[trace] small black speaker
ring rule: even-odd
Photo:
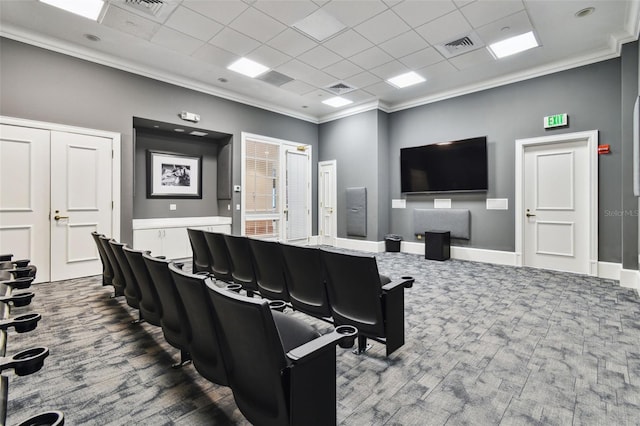
[[[425,231],[425,259],[443,261],[450,258],[450,231]]]

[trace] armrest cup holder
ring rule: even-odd
[[[45,347],[37,347],[25,350],[13,355],[14,356],[0,358],[0,372],[4,370],[13,368],[16,375],[20,376],[24,376],[32,374],[40,370],[44,364],[44,360],[49,354],[49,349]]]
[[[239,293],[242,288],[242,285],[233,283],[234,284],[227,284],[225,288],[226,290],[231,291],[237,293]]]
[[[1,284],[8,286],[14,289],[25,289],[30,287],[34,279],[34,277],[19,277],[12,280],[0,281],[0,285]]]
[[[16,268],[8,270],[16,279],[18,278],[22,278],[29,277],[29,274],[30,276],[32,270],[30,268],[22,267],[16,267]]]
[[[12,302],[14,307],[21,307],[26,306],[30,304],[34,296],[34,292],[25,292],[23,293],[19,293],[8,296],[0,297],[0,302],[5,303]]]
[[[281,312],[285,312],[284,311],[287,305],[285,301],[279,300],[272,300],[268,302],[270,309]]]
[[[352,348],[354,345],[358,332],[357,328],[353,326],[349,325],[341,325],[335,328],[335,332],[343,337],[337,342],[340,347],[345,349]]]
[[[401,276],[401,280],[405,281],[404,282],[404,287],[407,288],[412,288],[415,281],[415,278],[411,276]]]
[[[51,411],[49,412],[45,412],[32,417],[20,423],[18,426],[60,426],[64,425],[64,414],[59,411]]]
[[[0,329],[5,330],[10,327],[14,327],[17,333],[23,333],[28,332],[34,330],[37,326],[38,321],[42,318],[40,314],[26,314],[14,318],[0,321]]]
[[[14,260],[13,263],[17,268],[24,268],[28,266],[30,262],[30,259],[21,259],[17,260]]]

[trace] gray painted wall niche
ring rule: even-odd
[[[231,215],[226,209],[220,215],[218,207],[218,152],[220,145],[226,145],[231,135],[219,139],[205,138],[178,133],[174,131],[158,130],[143,128],[135,128],[135,161],[133,209],[133,219],[176,217],[225,216]],[[147,198],[147,150],[175,153],[202,157],[202,199],[164,198]],[[169,204],[176,204],[176,210],[169,210]]]

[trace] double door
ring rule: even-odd
[[[101,273],[101,265],[95,244],[90,234],[93,230],[113,237],[112,220],[112,150],[113,138],[44,128],[40,125],[32,127],[9,124],[0,124],[0,253],[11,253],[20,258],[28,258],[38,267],[37,282],[54,281],[97,274]]]

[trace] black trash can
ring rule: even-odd
[[[388,252],[400,252],[402,237],[398,235],[393,234],[389,234],[385,236],[385,251]]]

